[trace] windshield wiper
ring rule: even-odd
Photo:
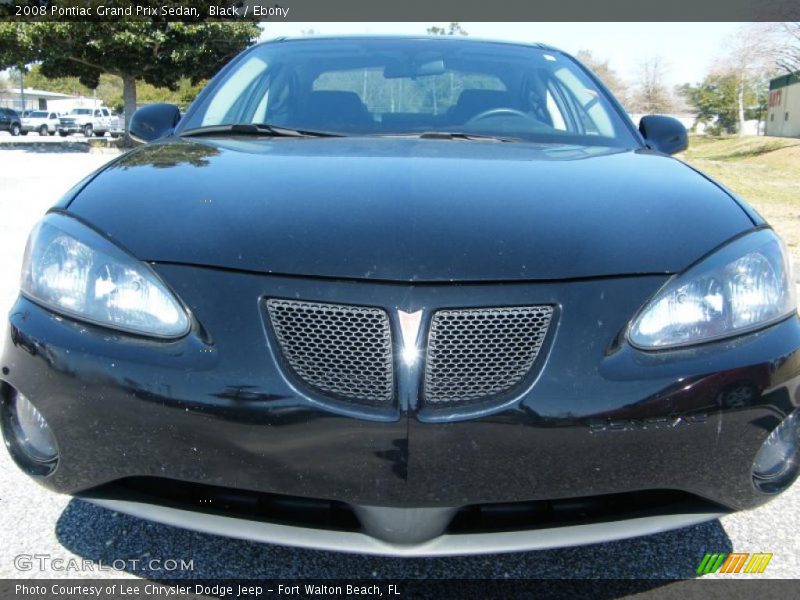
[[[415,137],[421,139],[459,140],[474,141],[489,141],[509,143],[523,141],[517,138],[512,138],[493,135],[466,133],[465,132],[430,131],[426,132],[418,133],[385,134],[380,137]]]
[[[236,123],[228,124],[207,126],[189,129],[183,131],[178,134],[182,137],[188,137],[209,136],[222,134],[245,135],[276,137],[343,137],[341,134],[308,130],[287,128],[268,124],[248,123]]]

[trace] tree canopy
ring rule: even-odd
[[[430,35],[460,35],[467,36],[468,32],[463,28],[459,22],[450,22],[447,27],[431,26],[426,29],[426,32]]]
[[[91,89],[98,88],[103,74],[115,75],[122,80],[126,121],[136,107],[136,81],[140,80],[153,86],[176,90],[183,79],[195,84],[213,75],[228,61],[258,38],[260,30],[257,24],[248,22],[238,23],[223,22],[196,23],[135,21],[115,22],[56,22],[0,23],[0,68],[16,67],[23,68],[32,63],[37,63],[43,76],[49,78],[76,77],[81,84]]]
[[[696,85],[685,84],[679,87],[679,91],[698,112],[697,122],[708,124],[710,132],[716,134],[727,133],[731,134],[740,131],[741,121],[739,114],[738,100],[740,88],[740,78],[734,73],[719,72],[710,74],[700,83]],[[763,80],[759,82],[748,82],[744,90],[744,119],[761,119],[766,112],[767,92],[767,82]]]
[[[670,90],[665,83],[666,77],[666,66],[662,58],[658,56],[654,56],[641,62],[637,84],[631,100],[631,107],[634,111],[645,114],[667,114],[676,109],[676,102]]]

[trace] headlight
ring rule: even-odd
[[[737,239],[670,281],[646,306],[634,320],[629,330],[629,342],[642,349],[657,349],[694,344],[736,335],[757,329],[785,318],[796,311],[795,285],[792,278],[788,259],[782,243],[771,230],[760,230]]]
[[[21,291],[27,297],[57,312],[101,325],[139,334],[160,337],[178,337],[188,332],[190,325],[186,311],[155,273],[145,264],[122,251],[96,232],[76,220],[60,214],[49,214],[32,232],[26,248],[22,274]]]

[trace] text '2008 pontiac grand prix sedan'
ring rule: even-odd
[[[47,488],[141,517],[234,537],[319,548],[381,554],[430,555],[508,551],[587,543],[662,531],[759,505],[791,485],[798,472],[800,325],[786,250],[768,224],[741,199],[670,155],[687,147],[683,126],[664,116],[644,117],[637,129],[599,80],[568,55],[550,47],[442,38],[315,38],[267,42],[244,52],[214,78],[182,118],[172,105],[145,106],[132,118],[131,135],[147,142],[91,175],[63,197],[35,228],[27,245],[19,299],[11,311],[2,364],[2,424],[6,445],[18,465]]]

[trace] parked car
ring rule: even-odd
[[[14,110],[7,108],[0,108],[0,131],[8,131],[13,136],[18,136],[21,132],[21,120],[18,114]]]
[[[44,110],[46,111],[33,111],[27,116],[22,118],[21,127],[22,125],[22,135],[26,135],[30,132],[34,131],[38,132],[40,136],[55,135],[59,125],[59,117],[57,112]]]
[[[687,148],[686,130],[673,118],[645,115],[637,128],[597,77],[569,55],[548,46],[455,38],[313,38],[267,42],[246,50],[210,83],[182,118],[175,105],[146,105],[133,114],[128,133],[146,144],[110,163],[65,195],[32,232],[1,362],[3,434],[15,463],[45,487],[144,518],[234,537],[341,551],[401,555],[464,554],[523,550],[615,540],[693,524],[764,503],[791,485],[799,469],[800,320],[786,250],[775,232],[745,201],[672,155]]]
[[[81,133],[87,138],[93,135],[100,137],[104,136],[111,128],[111,120],[110,111],[104,107],[97,108],[74,108],[67,114],[60,117],[58,129],[59,135],[63,137],[73,133]]]

